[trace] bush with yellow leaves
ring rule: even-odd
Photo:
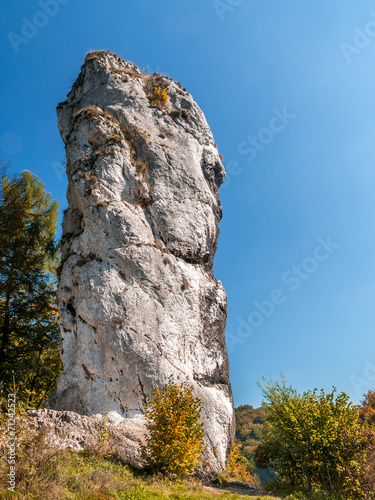
[[[181,477],[191,475],[199,464],[199,458],[203,449],[204,428],[200,419],[202,404],[200,398],[194,397],[192,387],[186,383],[176,383],[171,376],[168,382],[161,390],[157,387],[144,406],[145,417],[148,434],[146,438],[146,443],[142,448],[143,456],[150,466],[154,469],[168,475]]]
[[[168,101],[168,96],[166,88],[160,87],[161,86],[157,86],[153,88],[152,96],[151,94],[150,98],[151,100],[152,106],[157,107],[162,110],[164,109]]]
[[[237,480],[241,481],[250,485],[254,485],[254,483],[248,468],[249,464],[248,460],[243,456],[241,456],[239,450],[238,444],[235,440],[231,454],[230,454],[227,466],[227,474],[229,480]]]

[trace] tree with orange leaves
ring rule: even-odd
[[[361,405],[359,409],[360,415],[361,420],[366,422],[371,427],[375,429],[375,390],[370,390],[363,396],[363,400],[361,401]]]

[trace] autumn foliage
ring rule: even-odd
[[[235,440],[233,447],[231,454],[230,454],[227,466],[227,472],[230,479],[239,480],[252,486],[254,483],[248,468],[249,464],[248,460],[240,454],[238,443]]]
[[[202,405],[200,398],[194,397],[192,387],[186,383],[176,383],[171,376],[168,383],[161,390],[157,387],[144,406],[144,410],[148,435],[146,439],[146,443],[143,447],[143,456],[152,468],[163,473],[180,477],[192,474],[199,463],[199,458],[203,449],[204,430],[200,418]]]
[[[371,427],[375,430],[375,390],[370,390],[365,394],[361,403],[360,412],[360,419],[365,422]]]
[[[162,110],[164,109],[167,104],[168,100],[168,94],[166,88],[161,87],[159,86],[155,86],[150,97],[151,102],[153,107],[156,107]]]

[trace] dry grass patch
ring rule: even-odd
[[[110,55],[116,55],[106,50],[101,50],[97,51],[89,51],[85,58],[85,63],[87,63],[89,61],[96,60],[100,58],[101,56]]]
[[[119,122],[112,114],[107,111],[103,110],[97,106],[93,104],[89,104],[84,108],[79,109],[74,113],[73,118],[75,120],[82,116],[85,117],[90,117],[96,119],[102,117],[115,124],[119,127]]]
[[[155,247],[156,248],[161,251],[163,250],[164,246],[161,241],[155,241],[154,245]]]
[[[189,113],[184,109],[180,110],[175,110],[177,109],[173,110],[168,115],[172,117],[172,119],[176,120],[177,118],[182,119],[183,119],[189,123],[191,121]]]
[[[140,160],[136,160],[135,164],[136,174],[136,175],[141,176],[144,181],[148,180],[147,179],[148,168],[146,162]]]

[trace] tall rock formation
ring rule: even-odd
[[[232,445],[234,429],[234,416],[224,331],[226,322],[226,294],[220,282],[214,278],[212,269],[219,231],[218,226],[221,216],[219,189],[225,173],[209,127],[202,112],[191,96],[177,83],[165,76],[144,74],[134,65],[108,52],[90,52],[66,101],[58,106],[58,122],[61,135],[66,146],[69,208],[64,212],[62,246],[62,264],[58,295],[60,305],[63,372],[45,407],[57,410],[68,410],[85,415],[114,412],[127,419],[140,418],[146,395],[166,383],[170,374],[181,380],[188,379],[203,402],[202,417],[206,432],[207,457],[214,471],[222,468]]]

